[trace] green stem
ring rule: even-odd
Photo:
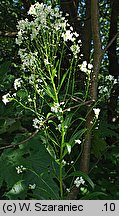
[[[60,150],[60,174],[59,178],[60,182],[60,195],[62,200],[63,194],[63,180],[62,182],[63,178],[63,177],[62,173],[63,175],[62,171],[63,165],[62,161],[63,157],[63,153],[64,141],[65,132],[64,131],[64,126],[62,123],[62,138]]]

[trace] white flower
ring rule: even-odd
[[[8,92],[7,94],[6,94],[2,96],[2,100],[5,105],[9,102],[11,101],[9,100],[11,96],[10,95]]]
[[[79,140],[75,140],[75,144],[81,144],[81,140],[77,139]]]
[[[93,108],[94,113],[97,119],[98,119],[99,113],[100,113],[100,109],[98,108]]]
[[[68,188],[66,188],[66,190],[69,194],[70,193],[70,189]]]
[[[58,124],[58,129],[61,130],[61,124]]]
[[[77,55],[80,51],[80,46],[77,44],[73,44],[70,48],[73,53],[74,57],[77,58]]]
[[[108,93],[109,92],[107,86],[100,86],[98,87],[99,91],[99,94]]]
[[[92,67],[93,69],[93,65],[89,63],[88,65],[87,61],[83,61],[82,65],[80,67],[81,71],[85,72],[88,76],[91,72]]]
[[[58,111],[57,107],[51,107],[51,112],[57,113]]]
[[[84,60],[80,68],[83,72],[87,72],[87,62],[85,61]]]
[[[90,69],[90,71],[93,67],[93,65],[89,63],[88,65],[88,69]]]
[[[37,129],[39,129],[43,126],[44,122],[43,117],[40,117],[38,120],[37,118],[33,119],[33,127]]]
[[[72,33],[76,36],[74,37],[79,37],[79,34],[76,32]]]
[[[75,163],[73,162],[75,161],[71,161],[71,164]]]
[[[17,78],[16,80],[15,78],[14,85],[14,89],[16,90],[22,86],[20,85],[24,82],[23,81],[21,78]]]
[[[70,30],[66,30],[66,32],[62,34],[62,36],[64,40],[65,41],[69,41],[67,40],[74,41],[73,34]]]
[[[36,184],[31,185],[30,183],[29,185],[29,189],[34,190],[36,188]]]
[[[78,176],[74,182],[74,184],[75,184],[77,188],[82,184],[83,184],[84,186],[85,182],[82,177],[80,177],[80,180]]]
[[[114,79],[114,80],[113,84],[117,84],[117,79]]]
[[[66,102],[61,102],[60,105],[64,105],[65,103]]]
[[[16,167],[17,174],[18,174],[22,173],[25,169],[26,170],[25,166],[24,168],[23,165],[20,166]]]
[[[108,75],[105,77],[105,81],[109,81],[107,80],[112,81],[114,80],[114,76],[110,75]]]
[[[62,163],[65,167],[66,163],[66,162],[63,158]]]
[[[51,112],[58,113],[58,112],[62,112],[62,108],[60,108],[60,104],[58,103],[54,103],[54,106],[51,107]]]
[[[50,64],[48,60],[48,58],[44,59],[44,61],[45,65],[49,65]]]

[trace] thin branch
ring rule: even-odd
[[[6,37],[15,38],[17,34],[17,32],[15,31],[11,32],[7,31],[1,31],[0,29],[0,37]]]
[[[35,132],[26,139],[16,144],[10,144],[6,146],[0,147],[0,150],[2,150],[10,148],[15,148],[15,147],[20,145],[23,144],[24,144],[34,137],[38,132],[38,130],[35,131]]]
[[[119,34],[119,32],[116,33],[116,34],[107,45],[103,51],[105,53],[112,44],[116,39]]]

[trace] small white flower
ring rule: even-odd
[[[80,183],[84,185],[85,183],[84,179],[81,177],[80,178]]]
[[[37,118],[33,119],[33,127],[37,129],[39,129],[43,126],[44,122],[43,117],[40,117],[38,120]]]
[[[29,189],[34,190],[36,188],[36,184],[31,185],[33,184],[29,184]]]
[[[14,85],[14,89],[16,90],[22,86],[20,85],[24,82],[23,81],[21,78],[17,78],[16,80],[15,78]]]
[[[68,188],[66,188],[66,190],[69,194],[70,193],[70,189]]]
[[[93,108],[94,113],[97,119],[98,119],[99,113],[100,113],[100,109],[98,108]]]
[[[114,79],[114,80],[113,84],[117,84],[117,79]]]
[[[20,166],[16,167],[17,174],[19,174],[26,170],[25,166],[24,168],[23,165]]]
[[[79,140],[75,140],[75,144],[81,144],[81,140],[77,139]]]
[[[82,177],[80,177],[80,180],[78,176],[74,182],[74,184],[75,184],[77,188],[82,184],[83,184],[84,186],[85,182]]]
[[[57,113],[58,111],[57,107],[51,107],[51,112]]]
[[[60,105],[64,105],[65,103],[66,102],[61,102]]]
[[[87,72],[87,62],[85,61],[84,60],[80,68],[83,72]]]
[[[75,163],[73,162],[75,161],[71,161],[71,164]]]
[[[61,127],[61,124],[58,124],[58,128],[60,131]]]
[[[48,60],[48,58],[44,59],[44,61],[45,65],[49,65],[50,64]]]
[[[32,102],[32,100],[29,94],[28,97],[28,101],[31,102]]]
[[[107,80],[112,81],[114,80],[114,76],[110,75],[108,75],[105,77],[105,81],[109,81]]]
[[[62,36],[64,40],[65,41],[69,41],[67,40],[74,41],[73,34],[70,30],[66,30],[66,32],[62,34]]]
[[[58,113],[59,112],[63,112],[62,109],[61,107],[60,109],[60,104],[58,103],[54,103],[54,106],[51,107],[51,112]]]
[[[62,163],[65,167],[66,163],[66,162],[63,158]]]
[[[88,69],[90,69],[90,71],[93,67],[93,65],[89,63],[88,65]]]
[[[91,70],[93,67],[93,65],[89,63],[88,65],[87,61],[83,61],[82,65],[80,66],[79,66],[81,70],[82,71],[86,73],[88,75],[90,75],[91,71]]]
[[[7,94],[6,94],[2,96],[2,100],[5,105],[9,102],[11,101],[9,100],[11,96],[10,95],[8,92]]]
[[[79,37],[79,34],[76,32],[74,32],[75,37]]]

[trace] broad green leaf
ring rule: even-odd
[[[25,181],[21,180],[19,181],[14,185],[10,191],[6,193],[7,197],[9,195],[17,195],[21,193],[22,192],[24,192],[25,188],[24,182]]]
[[[22,98],[23,99],[28,97],[28,93],[27,90],[23,89],[19,89],[21,90],[17,91],[17,93],[16,93],[18,97]]]

